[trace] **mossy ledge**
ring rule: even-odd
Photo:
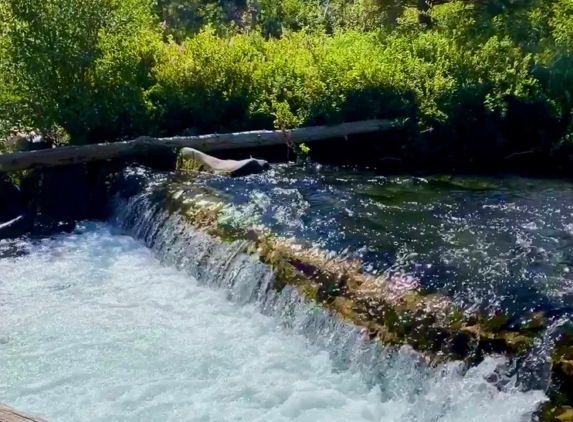
[[[155,200],[165,212],[181,216],[183,220],[196,230],[201,230],[222,243],[234,243],[235,252],[255,255],[263,263],[271,267],[274,274],[273,289],[278,292],[288,285],[293,286],[307,302],[319,305],[332,312],[334,316],[361,328],[370,340],[386,346],[409,345],[423,356],[427,364],[435,365],[448,360],[459,360],[476,365],[486,354],[497,353],[512,357],[523,356],[529,349],[532,343],[546,328],[548,319],[542,312],[533,313],[518,325],[512,324],[504,313],[489,315],[460,309],[445,296],[399,287],[392,280],[363,273],[360,261],[330,256],[320,249],[305,247],[294,240],[281,238],[264,227],[254,224],[235,212],[233,205],[226,200],[224,192],[215,190],[195,181],[210,174],[194,170],[180,172],[151,188]],[[538,413],[542,421],[573,421],[573,335],[559,338],[552,356],[551,382],[547,392],[550,399]],[[134,190],[129,189],[128,196],[135,194]]]

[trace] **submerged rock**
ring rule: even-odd
[[[573,408],[569,407],[564,407],[560,408],[556,417],[559,421],[566,422],[573,422]]]

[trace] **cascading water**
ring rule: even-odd
[[[152,201],[150,192],[133,196],[126,205],[119,206],[113,225],[84,225],[78,233],[49,240],[20,242],[18,248],[28,254],[0,261],[0,401],[47,417],[51,421],[365,421],[428,422],[527,421],[545,397],[541,391],[522,392],[516,385],[516,375],[502,384],[488,381],[505,360],[492,357],[468,370],[456,362],[429,369],[417,355],[409,350],[381,349],[365,341],[359,331],[302,302],[294,290],[286,288],[278,295],[269,290],[272,271],[254,257],[239,253],[239,244],[223,245],[184,224],[176,213],[169,215]],[[142,241],[149,249],[131,238],[120,235],[116,229]]]
[[[524,355],[520,362],[516,362],[515,368],[518,375],[518,385],[525,389],[536,389],[544,391],[549,387],[551,375],[551,353],[553,352],[555,344],[559,334],[558,329],[570,319],[570,316],[566,315],[553,322],[546,328],[540,336],[535,338],[531,347],[527,354]]]

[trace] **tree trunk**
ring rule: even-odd
[[[431,28],[433,23],[430,15],[428,14],[431,9],[432,5],[431,0],[417,0],[418,20],[419,23],[427,28]]]

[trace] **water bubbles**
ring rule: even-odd
[[[558,310],[570,300],[573,287],[570,269],[573,262],[573,191],[568,184],[554,181],[548,196],[544,181],[526,182],[519,178],[506,183],[490,179],[487,189],[474,186],[463,178],[423,179],[408,177],[380,177],[367,172],[340,170],[324,166],[317,175],[288,165],[276,166],[268,174],[239,179],[217,178],[195,182],[228,194],[230,205],[227,209],[229,219],[268,228],[283,236],[328,250],[335,256],[346,251],[349,256],[359,256],[364,262],[364,271],[387,276],[396,295],[417,288],[449,295],[468,310],[507,310],[518,317],[534,309]],[[226,289],[229,300],[242,305],[260,301],[263,313],[275,317],[280,309],[289,309],[285,331],[301,333],[321,344],[341,361],[350,361],[347,351],[338,348],[329,336],[338,336],[333,329],[322,337],[316,334],[330,325],[315,315],[301,323],[291,295],[274,299],[265,288],[265,269],[255,262],[234,254],[239,249],[222,249],[200,236],[187,232],[141,197],[133,200],[121,223],[135,236],[149,243],[161,259],[194,276],[207,286]],[[383,388],[381,413],[366,413],[391,421],[435,421],[484,420],[494,413],[498,420],[516,421],[523,407],[507,408],[505,401],[519,397],[504,371],[461,374],[450,372],[429,388],[424,374],[403,368],[396,372],[409,380],[395,379],[393,369],[380,370],[378,363],[366,370],[381,373],[376,385],[390,384]],[[547,361],[540,357],[524,364],[525,372],[542,373]],[[401,388],[410,392],[409,401],[400,401]],[[543,386],[544,380],[528,384]],[[484,378],[495,383],[494,389]]]

